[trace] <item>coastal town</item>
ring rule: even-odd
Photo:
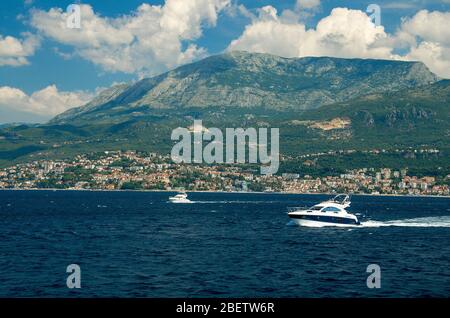
[[[450,174],[441,181],[432,176],[410,176],[407,168],[398,170],[387,168],[364,168],[349,170],[342,174],[330,176],[313,176],[306,174],[284,172],[276,175],[261,175],[257,167],[246,165],[234,165],[178,164],[171,161],[170,156],[153,153],[143,153],[132,151],[107,151],[99,153],[79,155],[71,160],[42,160],[19,164],[6,168],[0,169],[0,189],[60,189],[83,190],[173,190],[245,192],[315,193],[391,194],[396,195],[430,195],[449,196]]]

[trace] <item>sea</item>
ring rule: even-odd
[[[310,206],[331,197],[326,195],[262,194],[238,193],[188,193],[193,204],[174,204],[168,202],[170,192],[48,191],[6,191],[0,191],[0,297],[263,297],[312,297],[450,297],[450,198],[377,196],[352,196],[352,204],[349,211],[357,215],[362,222],[362,226],[345,228],[331,227],[311,228],[296,226],[287,217],[287,207]],[[67,283],[73,272],[67,271],[70,264],[78,266],[79,288],[69,288]],[[374,265],[377,269],[378,285],[368,284],[368,280],[373,281]]]

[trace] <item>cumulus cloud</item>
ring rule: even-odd
[[[0,109],[4,111],[24,113],[39,115],[40,118],[50,118],[70,108],[80,106],[88,102],[92,98],[92,94],[85,92],[69,92],[59,91],[55,85],[51,85],[43,89],[28,95],[20,89],[6,86],[0,87]]]
[[[417,46],[411,48],[410,52],[406,56],[409,60],[413,60],[422,61],[432,71],[439,76],[446,78],[450,78],[450,47],[436,43],[423,41]]]
[[[0,66],[8,65],[9,66],[20,66],[29,64],[28,57],[33,55],[40,42],[38,37],[29,33],[23,33],[23,39],[19,39],[12,36],[4,36],[0,35]]]
[[[431,12],[427,10],[421,10],[415,14],[412,18],[404,20],[401,26],[401,33],[410,35],[413,37],[419,37],[426,41],[444,44],[442,45],[450,46],[450,12],[441,12],[437,11]]]
[[[404,19],[398,31],[395,36],[396,45],[402,47],[406,47],[410,50],[404,57],[405,59],[422,61],[435,73],[440,76],[446,78],[450,78],[450,12],[441,12],[437,11],[431,12],[427,10],[421,10],[415,14],[412,18]]]
[[[334,8],[330,15],[320,20],[315,28],[307,29],[303,23],[285,18],[283,13],[279,15],[274,7],[268,6],[261,9],[258,16],[253,18],[240,37],[232,41],[227,50],[243,50],[255,52],[268,53],[289,57],[320,56],[328,56],[346,58],[370,58],[404,60],[418,60],[426,64],[433,72],[442,77],[450,78],[450,12],[430,12],[426,10],[420,11],[411,18],[403,20],[399,29],[395,34],[388,34],[383,27],[375,25],[370,19],[365,12],[343,8]],[[400,55],[395,53],[400,48],[404,49],[404,54]]]
[[[330,15],[320,20],[315,29],[307,29],[303,23],[292,23],[283,19],[277,15],[276,8],[268,7],[260,14],[259,18],[246,27],[242,35],[231,43],[228,50],[243,50],[276,54],[288,57],[319,56],[352,57],[391,58],[397,58],[391,52],[391,48],[385,45],[388,41],[389,37],[382,26],[376,26],[364,12],[357,10],[352,10],[344,8],[334,8]]]
[[[206,49],[199,47],[191,42],[202,36],[202,31],[205,26],[215,26],[219,13],[230,4],[230,0],[167,0],[163,6],[141,4],[134,13],[114,18],[103,17],[95,13],[91,5],[81,5],[81,29],[67,29],[66,24],[67,15],[62,9],[53,8],[48,11],[34,10],[31,14],[31,24],[44,35],[61,43],[74,47],[76,54],[96,64],[109,71],[118,71],[130,73],[154,74],[206,55]]]

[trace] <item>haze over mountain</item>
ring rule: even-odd
[[[17,125],[0,129],[0,165],[29,160],[70,157],[76,154],[106,150],[137,150],[169,153],[173,142],[169,139],[173,128],[191,126],[195,118],[202,119],[206,127],[280,127],[280,150],[283,155],[294,155],[333,150],[351,149],[362,150],[379,148],[393,149],[405,147],[441,148],[440,161],[449,149],[450,126],[450,80],[440,80],[420,62],[410,62],[317,57],[288,59],[266,54],[254,54],[242,52],[234,52],[211,57],[132,84],[120,84],[104,91],[86,105],[69,110],[43,125]]]

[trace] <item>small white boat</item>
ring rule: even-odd
[[[187,198],[187,194],[184,192],[182,193],[180,193],[172,197],[169,197],[169,201],[173,203],[192,203],[192,201]]]
[[[346,211],[346,210],[351,204],[349,195],[338,195],[331,200],[322,202],[309,208],[291,208],[288,216],[297,224],[301,226],[319,227],[326,226],[349,226],[360,225],[360,223],[356,216]]]

